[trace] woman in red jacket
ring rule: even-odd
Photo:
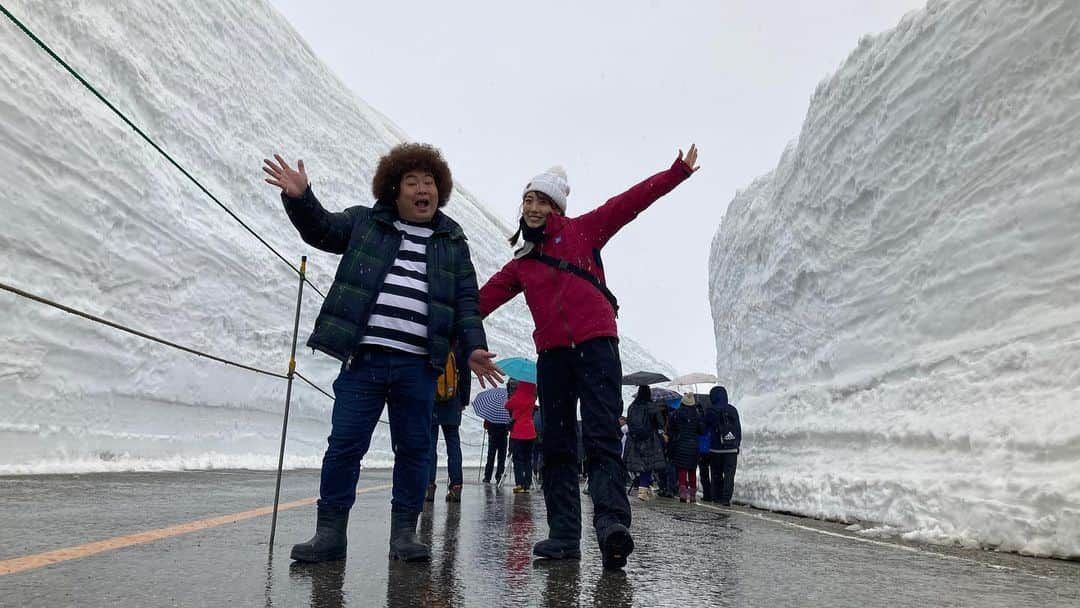
[[[511,380],[506,384],[509,397],[505,407],[509,412],[511,420],[510,435],[510,446],[513,463],[515,482],[514,493],[528,493],[531,487],[532,471],[532,451],[536,436],[536,432],[533,420],[533,413],[536,403],[536,384]]]
[[[558,167],[534,178],[524,189],[519,230],[510,241],[512,245],[524,240],[512,259],[480,289],[480,312],[484,317],[523,291],[535,324],[534,339],[538,354],[538,391],[544,426],[544,494],[549,526],[549,538],[534,545],[534,555],[551,559],[580,558],[581,519],[578,483],[576,405],[580,398],[583,441],[587,461],[589,491],[594,504],[594,524],[605,568],[622,568],[634,546],[629,530],[631,514],[623,483],[626,475],[620,452],[618,417],[622,414],[621,377],[615,299],[606,288],[600,249],[626,224],[696,171],[697,148],[692,145],[684,158],[681,150],[673,165],[576,219],[566,217],[568,186],[564,172]]]

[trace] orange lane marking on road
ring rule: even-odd
[[[131,534],[71,547],[0,561],[0,576],[36,569],[62,562],[86,557],[101,553],[195,532],[270,514],[274,511],[272,506],[268,506],[241,512],[199,520],[158,529]],[[316,503],[316,496],[279,504],[279,512]],[[392,485],[381,485],[358,489],[357,494],[389,489]]]

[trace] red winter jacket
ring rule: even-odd
[[[534,339],[538,353],[552,348],[573,347],[596,337],[618,337],[614,310],[602,293],[586,280],[533,259],[512,259],[480,288],[480,314],[486,316],[523,291],[535,324]],[[541,253],[570,262],[592,273],[606,283],[599,251],[619,230],[652,204],[691,175],[692,169],[681,160],[676,160],[672,167],[651,177],[609,200],[601,206],[579,217],[569,218],[553,213],[546,218],[545,237],[538,248]]]
[[[527,440],[536,438],[536,432],[533,417],[533,411],[535,407],[537,396],[537,388],[535,384],[520,381],[517,388],[504,406],[509,412],[513,422],[510,432],[510,439]]]

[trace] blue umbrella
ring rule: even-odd
[[[497,363],[502,370],[511,378],[524,382],[528,382],[533,384],[537,384],[537,376],[536,363],[528,359],[520,357],[512,357]]]
[[[496,387],[479,392],[473,400],[472,405],[476,414],[485,420],[491,423],[508,425],[510,422],[509,412],[506,410],[505,405],[508,399],[508,394],[506,388]]]
[[[682,395],[672,390],[659,388],[650,388],[651,399],[655,401],[662,401],[679,400],[681,403]]]
[[[668,409],[676,410],[681,406],[682,396],[678,393],[669,389],[655,388],[651,388],[650,391],[652,400],[655,401],[664,402]]]

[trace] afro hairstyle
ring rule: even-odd
[[[438,192],[438,207],[442,209],[447,203],[453,188],[453,182],[450,170],[440,151],[431,145],[418,143],[404,143],[393,147],[387,154],[380,158],[372,183],[372,192],[377,201],[392,202],[396,200],[401,180],[406,173],[419,170],[428,172],[433,176]]]

